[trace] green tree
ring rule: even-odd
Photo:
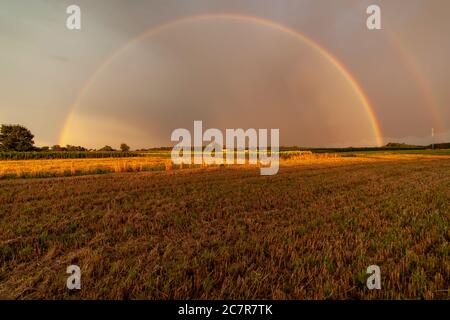
[[[98,151],[111,152],[116,150],[114,149],[110,146],[106,145],[106,146],[98,150]]]
[[[123,152],[128,152],[130,151],[130,147],[125,143],[122,143],[120,146],[120,150]]]
[[[81,146],[77,146],[67,145],[66,148],[67,151],[76,152],[82,152],[87,151],[87,149]]]
[[[19,125],[1,125],[0,132],[0,149],[7,151],[17,151],[21,152],[34,150],[34,135],[28,129],[23,126]]]
[[[66,148],[64,147],[59,146],[61,145],[55,145],[51,147],[51,150],[54,151],[66,151]]]

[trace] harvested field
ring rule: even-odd
[[[123,173],[63,178],[0,180],[0,297],[15,299],[61,298],[108,299],[361,299],[450,298],[450,156],[396,156],[355,157],[283,162],[278,175],[260,177],[258,168],[244,167],[223,167],[155,172]],[[75,292],[66,290],[66,266],[78,264],[82,272],[82,290]],[[366,287],[366,268],[373,263],[381,267],[382,289],[370,291]]]

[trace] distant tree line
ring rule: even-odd
[[[73,153],[80,152],[121,152],[125,154],[130,152],[130,147],[125,143],[120,144],[119,151],[107,145],[99,149],[90,149],[80,146],[67,145],[65,146],[56,145],[52,146],[36,147],[34,141],[34,136],[29,129],[21,125],[7,125],[3,124],[0,128],[0,152],[69,152]],[[294,151],[309,150],[317,153],[324,152],[362,151],[417,149],[422,149],[431,148],[431,145],[427,146],[422,146],[410,145],[403,143],[389,143],[383,147],[355,148],[312,148],[290,147],[280,147],[280,151]],[[135,150],[138,152],[152,151],[159,150],[163,151],[172,149],[169,147],[160,147],[158,148],[152,148]],[[434,145],[434,149],[446,149],[450,148],[450,143],[440,143]]]
[[[36,147],[34,141],[34,136],[29,129],[21,125],[16,124],[14,125],[7,125],[3,124],[0,128],[0,151],[3,152],[72,152],[88,152],[92,151],[101,152],[114,152],[118,151],[126,153],[126,152],[130,152],[130,147],[125,143],[120,143],[120,149],[117,150],[108,145],[96,150],[97,149],[87,149],[86,147],[69,145],[65,146],[56,145],[52,146]]]

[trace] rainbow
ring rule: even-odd
[[[401,39],[388,29],[386,29],[385,33],[387,41],[397,53],[405,65],[410,74],[414,80],[430,112],[435,126],[438,132],[444,128],[440,115],[439,117],[440,104],[428,81],[422,75],[417,64],[409,52],[405,48],[405,47],[402,43]]]
[[[95,81],[97,77],[104,70],[121,54],[134,44],[148,37],[150,37],[168,28],[176,27],[185,23],[207,20],[221,20],[244,21],[264,25],[283,32],[310,46],[329,61],[341,73],[357,94],[367,114],[375,138],[378,146],[383,145],[383,139],[379,123],[367,96],[361,87],[346,67],[338,59],[316,42],[302,33],[291,28],[273,21],[253,16],[234,14],[218,13],[216,14],[208,14],[184,17],[167,22],[147,30],[133,38],[126,44],[118,50],[111,54],[96,70],[88,79],[82,88],[70,110],[64,122],[63,128],[60,135],[60,145],[67,145],[69,127],[74,113],[81,99],[90,87]]]

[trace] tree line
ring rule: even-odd
[[[14,125],[10,125],[2,124],[0,128],[0,151],[3,152],[65,152],[87,152],[91,151],[106,152],[113,152],[117,151],[124,152],[130,152],[130,147],[125,143],[121,143],[118,151],[112,147],[107,145],[99,149],[90,149],[80,146],[74,146],[70,145],[64,146],[56,145],[52,146],[36,147],[34,141],[34,136],[29,129],[21,125],[16,124]]]

